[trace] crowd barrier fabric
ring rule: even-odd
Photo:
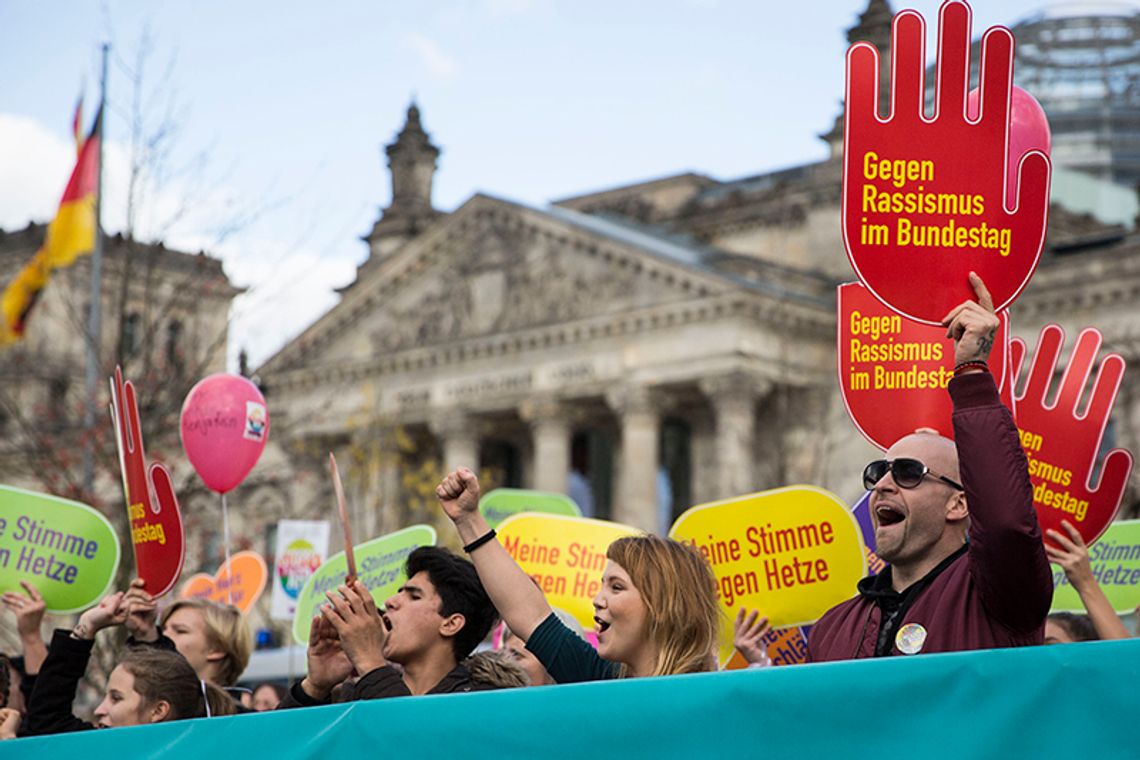
[[[1079,756],[1100,758],[1134,756],[1137,740],[1133,716],[1136,684],[1140,682],[1140,641],[1129,640],[823,664],[456,695],[404,698],[15,740],[0,749],[4,757],[81,757],[182,758],[441,757],[550,758],[617,757],[921,757],[926,758]]]

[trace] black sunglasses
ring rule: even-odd
[[[876,460],[869,463],[865,468],[863,474],[863,485],[867,491],[873,490],[875,486],[889,471],[895,483],[900,487],[906,489],[912,489],[918,486],[926,475],[930,475],[960,491],[964,491],[964,486],[947,477],[933,473],[924,463],[918,460],[909,458],[900,458],[895,460]]]

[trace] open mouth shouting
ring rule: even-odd
[[[894,525],[899,523],[906,519],[906,515],[899,509],[889,504],[879,504],[875,510],[875,515],[878,521],[879,527],[884,527]]]
[[[595,615],[594,619],[596,624],[596,632],[600,635],[606,631],[610,627],[611,623]]]

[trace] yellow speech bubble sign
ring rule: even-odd
[[[857,583],[867,571],[861,531],[847,507],[831,492],[810,486],[791,486],[692,507],[679,517],[670,531],[670,538],[692,544],[708,559],[717,581],[718,599],[729,620],[721,635],[721,661],[726,661],[732,655],[732,620],[740,606],[758,610],[777,628],[811,624],[833,606],[855,595]]]
[[[594,625],[592,600],[599,590],[609,544],[620,537],[642,533],[631,526],[595,519],[536,513],[520,513],[507,518],[496,530],[499,540],[515,560],[543,591],[549,603],[572,614],[584,628],[591,629]]]

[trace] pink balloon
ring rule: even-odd
[[[180,430],[184,450],[193,467],[208,487],[219,493],[226,493],[241,483],[259,459],[266,443],[269,427],[269,417],[265,399],[255,384],[243,377],[227,374],[215,374],[200,380],[190,391],[182,406]]]
[[[1006,178],[1007,206],[1012,208],[1016,201],[1017,171],[1021,158],[1030,151],[1039,150],[1049,157],[1051,149],[1051,133],[1045,112],[1035,98],[1020,87],[1014,86],[1012,92],[1010,114],[1009,148]],[[977,118],[979,107],[979,89],[975,88],[969,92],[967,100],[967,115],[972,120]]]

